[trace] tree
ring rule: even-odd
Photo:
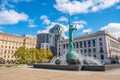
[[[23,47],[18,48],[18,49],[15,53],[16,61],[21,64],[29,64],[31,61],[30,62],[31,58],[31,54],[30,56],[29,52],[27,48],[23,46]]]
[[[36,63],[37,61],[37,63],[42,61],[42,57],[38,49],[34,48],[30,48],[32,49],[29,49],[29,53],[31,54],[31,63]]]
[[[43,62],[47,62],[51,60],[53,56],[52,52],[50,50],[46,50],[41,48],[42,49],[31,48],[29,49],[23,46],[23,47],[18,48],[16,52],[15,53],[16,61],[20,64],[30,64]]]
[[[46,50],[41,48],[40,50],[39,48],[40,53],[42,57],[42,62],[47,62],[51,60],[53,56],[52,52],[50,50]]]

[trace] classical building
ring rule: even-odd
[[[28,48],[36,48],[36,38],[25,37],[21,36],[12,35],[1,33],[0,34],[0,62],[3,63],[14,63],[16,59],[15,58],[14,54],[17,49],[22,46],[24,46]]]
[[[51,49],[50,50],[52,51],[53,55],[56,55],[57,53],[57,44],[58,40],[63,40],[64,39],[63,35],[64,37],[64,31],[63,27],[57,24],[53,26],[49,31],[49,33],[41,33],[37,34],[37,48]]]
[[[74,39],[74,43],[75,51],[80,55],[87,56],[100,60],[102,62],[107,64],[112,63],[117,63],[119,58],[120,58],[120,44],[119,40],[115,38],[106,32],[104,31],[98,31],[98,32],[90,34],[86,34],[82,36],[76,37]],[[63,55],[67,53],[68,51],[68,39],[64,40],[60,40],[58,43],[57,48],[57,56]]]

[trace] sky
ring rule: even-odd
[[[36,35],[39,33],[41,33],[48,32],[50,28],[51,28],[56,24],[57,24],[61,25],[64,29],[65,35],[68,36],[68,25],[69,19],[71,20],[71,24],[76,25],[77,29],[77,31],[74,31],[73,35],[76,36],[82,35],[86,33],[93,33],[97,31],[104,30],[111,34],[112,35],[117,38],[120,36],[120,0],[0,0],[0,32],[10,34],[22,35],[27,34]]]

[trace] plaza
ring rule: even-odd
[[[120,80],[120,69],[117,69],[104,72],[100,72],[86,71],[72,71],[58,70],[42,69],[38,69],[26,67],[12,67],[10,68],[0,68],[0,80],[97,80],[95,79],[100,80]]]

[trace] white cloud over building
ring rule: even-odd
[[[120,23],[109,23],[109,24],[105,26],[100,28],[100,30],[105,30],[106,31],[113,36],[117,38],[120,37]]]
[[[55,3],[54,8],[55,8],[59,11],[64,12],[62,13],[67,13],[71,15],[82,13],[86,13],[99,11],[110,7],[114,5],[115,5],[115,4],[120,2],[119,0],[82,0],[84,1],[72,0],[73,1],[69,0],[54,0],[56,1],[56,5]]]

